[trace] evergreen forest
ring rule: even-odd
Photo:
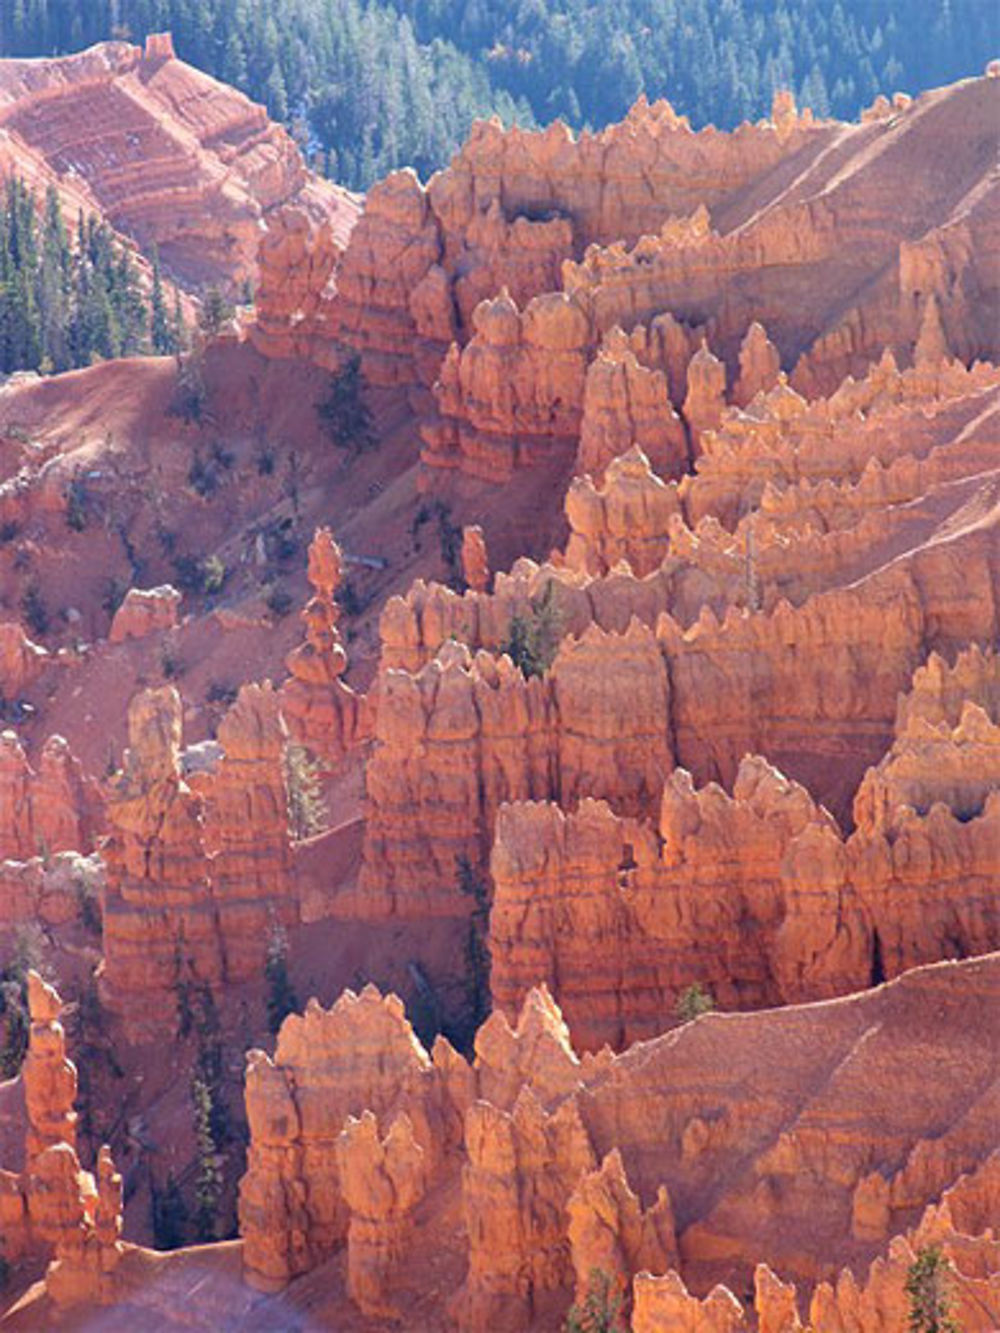
[[[397,165],[412,164],[424,178],[448,161],[476,117],[497,114],[507,123],[544,124],[559,116],[579,129],[619,119],[638,95],[665,96],[698,127],[710,123],[724,128],[767,114],[775,88],[789,88],[818,114],[852,118],[880,92],[915,92],[977,73],[1000,52],[1000,6],[990,0],[616,0],[313,0],[3,0],[0,10],[0,56],[39,56],[71,52],[112,36],[140,42],[150,31],[171,30],[179,56],[247,92],[292,129],[316,167],[347,186],[363,189]]]
[[[56,372],[91,364],[94,360],[154,351],[164,353],[178,350],[184,332],[180,309],[168,310],[156,261],[150,298],[144,297],[133,255],[115,240],[111,229],[97,218],[79,216],[72,231],[67,227],[54,188],[40,203],[20,179],[10,177],[4,185],[0,215],[0,373],[24,369]]]

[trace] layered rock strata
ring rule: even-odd
[[[514,1030],[496,1013],[479,1034],[475,1064],[467,1067],[440,1038],[431,1060],[414,1040],[398,1002],[371,991],[285,1021],[274,1060],[251,1054],[247,1090],[252,1142],[240,1209],[250,1278],[274,1286],[322,1261],[362,1216],[357,1245],[359,1295],[385,1299],[383,1256],[404,1267],[418,1240],[386,1193],[346,1180],[354,1151],[368,1169],[389,1151],[373,1119],[359,1120],[351,1104],[378,1105],[377,1122],[399,1124],[400,1180],[416,1181],[420,1144],[433,1185],[421,1204],[426,1225],[451,1206],[448,1182],[460,1180],[469,1260],[464,1282],[451,1305],[451,1319],[470,1333],[525,1327],[531,1320],[559,1321],[591,1260],[600,1259],[618,1290],[634,1290],[634,1328],[741,1329],[746,1321],[740,1303],[716,1282],[740,1290],[753,1278],[761,1327],[793,1329],[800,1318],[793,1281],[805,1300],[812,1289],[812,1326],[838,1332],[864,1326],[865,1310],[899,1310],[888,1301],[918,1245],[940,1238],[958,1266],[961,1309],[995,1304],[998,1257],[990,1228],[996,1201],[995,1117],[998,1089],[997,956],[923,968],[881,988],[837,1002],[742,1015],[711,1014],[618,1055],[574,1056],[551,998],[533,992]],[[875,1173],[885,1182],[880,1220],[862,1236],[852,1228]],[[929,1057],[942,1074],[930,1096],[922,1073]],[[875,1259],[866,1284],[841,1271],[848,1262],[857,1273]],[[965,1020],[971,1003],[984,1019],[973,1034]],[[756,1265],[765,1246],[775,1271]],[[396,1197],[401,1206],[414,1197],[407,1183]]]
[[[377,1120],[368,1110],[358,1119],[349,1117],[337,1141],[338,1172],[343,1195],[351,1214],[348,1230],[348,1289],[351,1299],[368,1316],[399,1319],[402,1313],[389,1297],[391,1281],[413,1231],[413,1213],[425,1190],[424,1152],[415,1139],[412,1125],[404,1113],[394,1119],[384,1140],[379,1137]]]
[[[553,803],[501,806],[491,864],[494,898],[490,921],[491,985],[495,1002],[512,1011],[538,979],[545,979],[564,1009],[577,1043],[593,1050],[606,1041],[616,1046],[653,1035],[669,1023],[680,993],[695,982],[709,989],[725,1008],[796,1002],[845,992],[938,957],[985,953],[1000,946],[990,887],[995,877],[1000,807],[996,791],[997,727],[985,709],[997,707],[996,654],[972,648],[948,669],[937,656],[915,674],[913,692],[900,698],[896,740],[881,763],[867,772],[854,799],[854,832],[847,839],[804,789],[758,758],[741,761],[731,796],[711,784],[698,792],[682,768],[666,781],[657,824],[620,818],[604,802],[585,802],[569,815]]]
[[[622,124],[576,139],[558,122],[542,132],[505,131],[495,122],[478,122],[458,156],[424,188],[411,171],[393,173],[371,190],[338,272],[336,300],[318,317],[362,354],[365,373],[375,383],[432,384],[450,343],[470,337],[476,305],[506,288],[518,307],[560,286],[560,265],[592,243],[608,244],[621,237],[633,243],[643,231],[657,230],[669,215],[693,210],[700,202],[720,208],[764,176],[789,151],[819,152],[831,130],[799,123],[784,144],[770,127],[743,126],[731,136],[708,130],[697,133],[663,101],[651,106],[641,99]]]
[[[25,161],[35,182],[43,188],[54,182],[74,218],[81,208],[105,217],[113,227],[148,249],[156,244],[165,266],[183,283],[195,286],[214,281],[233,286],[256,277],[259,232],[266,217],[293,201],[315,216],[336,218],[344,240],[358,208],[349,194],[308,175],[290,135],[267,119],[266,109],[174,57],[169,37],[149,37],[145,49],[122,42],[106,42],[76,55],[48,60],[5,60],[0,75],[0,119],[6,151],[18,166]]]
[[[77,1068],[66,1056],[64,1028],[59,1020],[63,1006],[60,996],[36,971],[28,971],[28,994],[31,1022],[28,1051],[19,1077],[23,1090],[27,1124],[24,1169],[19,1174],[0,1170],[0,1210],[4,1255],[8,1261],[53,1256],[46,1273],[46,1290],[58,1307],[81,1303],[101,1305],[114,1303],[117,1293],[114,1275],[123,1251],[121,1240],[123,1197],[121,1176],[115,1171],[108,1146],[101,1147],[97,1164],[97,1178],[82,1169],[76,1151],[76,1114],[73,1105],[77,1092]]]
[[[108,882],[104,913],[105,985],[107,998],[121,1014],[127,1030],[136,1038],[151,1036],[170,1025],[178,985],[194,982],[211,986],[260,974],[272,925],[289,925],[299,915],[290,877],[290,853],[283,759],[286,736],[276,694],[270,686],[245,685],[219,727],[221,757],[216,765],[185,778],[182,760],[182,718],[180,698],[173,686],[141,692],[129,708],[129,743],[122,769],[109,786],[108,813],[111,832],[105,848]]]
[[[25,861],[37,856],[47,858],[54,853],[69,851],[91,852],[102,822],[101,799],[96,784],[88,778],[65,740],[59,736],[51,736],[42,747],[36,769],[30,765],[19,736],[12,729],[0,733],[0,786],[5,798],[0,808],[0,858],[4,861]]]
[[[387,670],[381,678],[375,750],[366,770],[367,815],[358,910],[379,915],[465,914],[470,908],[460,888],[462,865],[482,874],[497,810],[504,801],[535,798],[572,802],[584,796],[608,796],[622,812],[638,813],[648,805],[674,761],[664,722],[669,713],[669,691],[665,668],[652,633],[635,621],[623,636],[607,636],[594,627],[578,640],[565,640],[545,678],[524,677],[506,656],[472,655],[461,644],[449,643],[418,674]],[[617,668],[612,675],[601,667],[612,656]]]
[[[340,1179],[340,1168],[368,1170],[339,1139],[349,1117],[368,1111],[381,1123],[392,1123],[395,1111],[405,1109],[415,1141],[403,1157],[423,1153],[429,1164],[446,1148],[441,1111],[435,1107],[435,1067],[412,1033],[399,1000],[367,987],[359,997],[347,991],[328,1012],[312,1001],[302,1016],[290,1016],[281,1027],[273,1060],[260,1050],[248,1053],[246,1099],[251,1136],[246,1173],[240,1185],[239,1214],[247,1279],[261,1290],[281,1289],[294,1275],[311,1270],[347,1238],[353,1210]],[[363,1250],[372,1248],[379,1218],[396,1231],[405,1220],[388,1207],[371,1200],[365,1215],[361,1183],[355,1177],[346,1188],[361,1219],[355,1231],[355,1289],[364,1299],[381,1289],[383,1278],[377,1256],[368,1255],[375,1267],[367,1273]]]

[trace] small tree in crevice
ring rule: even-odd
[[[101,1001],[95,976],[91,972],[82,985],[74,1016],[74,1046],[78,1056],[78,1093],[76,1103],[79,1117],[78,1132],[94,1151],[109,1137],[112,1122],[103,1116],[97,1099],[98,1077],[102,1067],[116,1079],[124,1078],[124,1072],[115,1055],[114,1048],[109,1036],[106,1012]]]
[[[195,1077],[191,1087],[197,1154],[197,1174],[195,1190],[195,1216],[196,1239],[201,1243],[217,1240],[218,1214],[222,1190],[222,1175],[220,1167],[218,1147],[213,1129],[213,1101],[211,1089],[202,1077]]]
[[[207,338],[216,337],[227,322],[232,319],[235,312],[233,306],[223,295],[221,291],[216,285],[211,285],[205,293],[199,317],[199,326]]]
[[[289,741],[284,750],[284,767],[288,824],[292,839],[299,841],[314,835],[325,827],[327,812],[321,793],[317,765],[304,746]]]
[[[490,1012],[491,1001],[490,984],[490,955],[487,941],[490,905],[487,882],[476,871],[467,856],[461,855],[456,858],[457,881],[461,892],[473,900],[474,906],[470,916],[466,940],[466,971],[469,1018],[472,1036]]]
[[[41,932],[38,927],[29,925],[19,929],[16,935],[12,955],[0,971],[0,1079],[14,1078],[19,1071],[28,1047],[30,1027],[27,978],[28,970],[39,968],[41,959]]]
[[[179,351],[176,356],[176,379],[173,393],[167,410],[169,415],[177,416],[188,424],[201,422],[206,408],[208,396],[203,374],[202,360],[199,352],[183,353]]]
[[[554,582],[550,580],[543,591],[531,600],[529,613],[524,615],[516,614],[511,619],[508,635],[501,648],[526,677],[544,675],[554,660],[561,637],[561,616],[554,603]]]
[[[624,1321],[622,1297],[614,1289],[611,1277],[602,1270],[595,1268],[590,1271],[587,1291],[582,1301],[574,1303],[568,1312],[562,1333],[625,1333],[626,1326]]]
[[[298,1009],[298,1000],[288,973],[288,937],[280,924],[272,914],[265,964],[265,979],[267,983],[267,1005],[268,1027],[272,1035],[277,1034],[285,1018]]]
[[[681,1022],[686,1023],[700,1016],[715,1009],[715,1002],[711,992],[696,981],[679,994],[674,1011]]]
[[[377,444],[371,413],[365,398],[366,387],[359,354],[352,353],[332,378],[327,395],[315,405],[320,420],[334,444],[355,454],[367,451]]]

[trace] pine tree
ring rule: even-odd
[[[291,836],[297,841],[313,836],[324,828],[327,813],[320,789],[318,767],[304,746],[290,742],[284,748],[284,771],[288,825]]]
[[[908,1269],[905,1290],[909,1303],[909,1328],[912,1333],[959,1333],[959,1326],[952,1316],[953,1298],[950,1274],[951,1266],[939,1245],[931,1245],[919,1249],[915,1259]]]
[[[201,329],[207,337],[214,337],[218,335],[224,325],[233,315],[233,307],[225,298],[218,286],[212,284],[205,294],[199,321]]]
[[[677,1016],[682,1022],[689,1022],[703,1014],[714,1010],[715,1003],[710,991],[695,982],[688,986],[679,996],[675,1008]]]
[[[359,354],[353,352],[333,377],[328,394],[317,406],[317,412],[335,445],[359,453],[373,447],[377,442],[373,427],[372,417],[365,398],[365,383]]]
[[[174,309],[170,327],[170,334],[173,352],[179,355],[186,350],[188,343],[185,323],[183,313],[180,288],[175,287],[175,294]]]
[[[277,1034],[285,1018],[298,1008],[298,1000],[288,972],[288,942],[287,935],[276,919],[272,918],[265,964],[265,979],[268,987],[267,1002],[268,1028],[272,1035]]]
[[[571,1307],[564,1326],[564,1333],[626,1333],[623,1320],[621,1296],[614,1290],[611,1278],[606,1272],[595,1268],[590,1272],[587,1292],[582,1300]]]
[[[153,248],[153,284],[151,297],[150,334],[153,351],[158,354],[170,354],[176,350],[175,343],[167,313],[163,290],[158,248]]]
[[[210,1086],[200,1076],[193,1079],[191,1091],[193,1107],[198,1169],[195,1193],[195,1215],[196,1237],[199,1242],[210,1242],[217,1239],[217,1220],[222,1188],[222,1180],[217,1146],[212,1127],[213,1111],[213,1100]]]

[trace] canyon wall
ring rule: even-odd
[[[942,956],[963,957],[1000,948],[990,886],[995,879],[1000,811],[997,795],[996,654],[975,648],[962,653],[950,669],[937,656],[917,671],[911,693],[900,697],[895,742],[880,763],[867,771],[854,798],[854,832],[847,838],[807,791],[758,757],[742,759],[730,796],[713,783],[697,791],[688,772],[677,768],[665,784],[657,822],[620,818],[603,802],[586,801],[568,815],[554,803],[505,804],[498,814],[491,866],[494,897],[490,921],[491,987],[495,1003],[513,1013],[532,986],[544,979],[561,1003],[577,1044],[592,1050],[607,1042],[616,1047],[654,1035],[670,1023],[679,997],[690,985],[700,984],[726,1009],[790,1003],[847,992]],[[933,722],[935,700],[947,700],[945,716]]]

